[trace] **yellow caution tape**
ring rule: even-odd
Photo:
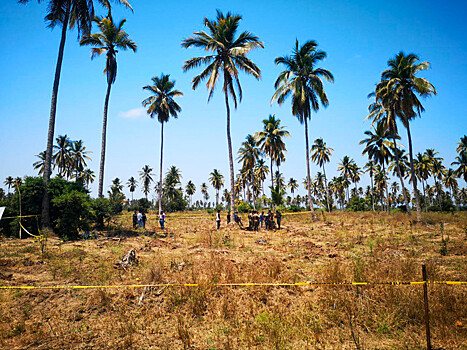
[[[145,284],[123,285],[97,285],[79,286],[67,285],[45,286],[0,286],[0,289],[29,290],[60,289],[108,289],[131,288],[162,287],[234,287],[265,286],[280,287],[303,286],[316,286],[320,285],[327,286],[333,285],[350,286],[373,285],[412,285],[435,284],[458,285],[467,285],[467,281],[415,281],[407,282],[398,281],[394,282],[309,282],[287,283],[204,283],[192,283],[178,284],[174,283],[158,284]]]
[[[38,214],[35,214],[37,215],[32,215],[18,216],[8,217],[4,217],[0,218],[3,220],[4,219],[11,219],[22,218],[37,217],[42,215]]]

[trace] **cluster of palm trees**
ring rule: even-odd
[[[94,181],[95,175],[91,169],[85,167],[87,166],[87,162],[92,159],[87,155],[93,152],[87,151],[82,140],[73,141],[66,135],[61,135],[56,138],[56,143],[53,147],[54,151],[52,158],[52,169],[56,168],[58,172],[58,176],[67,179],[74,179],[82,182],[87,186]],[[35,156],[40,160],[33,163],[34,170],[37,170],[39,175],[43,175],[45,170],[46,160],[46,151],[44,151]]]
[[[263,44],[258,37],[247,31],[237,33],[242,16],[218,11],[215,19],[204,18],[205,31],[196,31],[181,43],[182,47],[202,49],[206,54],[185,60],[183,71],[203,68],[192,80],[193,90],[206,81],[209,102],[217,86],[221,84],[226,108],[226,132],[228,148],[230,179],[230,190],[225,189],[222,198],[235,208],[236,198],[242,196],[254,205],[260,193],[264,193],[264,185],[267,175],[271,175],[271,196],[275,203],[282,203],[286,188],[290,189],[293,198],[285,202],[301,204],[301,198],[295,195],[299,182],[292,177],[286,185],[279,168],[285,160],[286,149],[284,139],[291,135],[273,115],[263,121],[263,130],[247,136],[239,151],[240,173],[235,177],[231,135],[231,103],[236,109],[242,98],[242,90],[239,78],[240,71],[261,79],[261,69],[246,56],[254,49],[263,48]],[[465,146],[453,164],[459,167],[455,170],[447,170],[434,161],[434,152],[414,157],[410,126],[410,122],[424,111],[419,98],[437,94],[434,86],[426,79],[418,77],[418,73],[429,68],[429,62],[420,62],[418,56],[401,52],[388,61],[388,68],[382,73],[380,81],[370,95],[375,100],[369,107],[368,119],[372,120],[372,130],[366,132],[364,154],[368,155],[369,161],[363,169],[370,173],[371,183],[369,192],[373,210],[379,199],[385,198],[387,211],[392,207],[388,186],[388,174],[391,170],[399,179],[405,204],[409,214],[411,207],[410,192],[406,189],[404,180],[408,177],[413,189],[414,200],[418,220],[421,212],[420,197],[417,184],[420,180],[424,193],[430,189],[426,181],[431,175],[435,181],[435,189],[442,183],[454,193],[456,177],[465,177],[466,159]],[[304,185],[307,192],[306,204],[311,209],[314,220],[314,200],[319,201],[327,210],[331,210],[335,199],[343,208],[351,199],[353,194],[364,193],[357,186],[363,171],[346,155],[337,166],[340,175],[328,181],[324,165],[330,161],[333,152],[320,137],[309,147],[308,130],[312,113],[329,104],[323,81],[334,82],[333,74],[319,65],[327,57],[314,40],[307,41],[301,45],[296,39],[291,54],[276,58],[274,62],[284,68],[275,81],[275,92],[270,102],[282,105],[290,96],[292,113],[304,127],[305,136],[306,174]],[[125,19],[116,24],[113,20],[109,0],[48,0],[49,12],[46,18],[50,26],[63,26],[54,81],[46,151],[40,154],[41,163],[34,163],[44,176],[45,185],[49,182],[53,163],[58,169],[60,175],[68,178],[84,176],[87,156],[81,143],[59,146],[53,154],[53,141],[58,89],[67,29],[77,26],[81,45],[91,46],[92,57],[105,53],[107,88],[104,105],[98,196],[103,197],[107,116],[111,88],[116,79],[117,71],[116,55],[119,49],[136,51],[137,45],[123,29]],[[168,75],[152,78],[152,84],[142,87],[151,94],[142,103],[151,118],[156,118],[161,124],[161,147],[159,180],[156,185],[160,211],[164,198],[171,200],[182,194],[180,170],[172,166],[163,180],[163,149],[164,125],[171,117],[176,118],[182,109],[174,99],[182,95]],[[152,168],[146,165],[140,173],[140,180],[146,199],[153,181]],[[219,201],[219,193],[224,185],[224,176],[215,168],[208,179],[216,191],[216,205]],[[406,128],[408,140],[408,154],[404,152],[398,142],[398,121]],[[67,160],[65,148],[82,147],[80,162]],[[45,190],[43,204],[42,225],[49,226],[48,194]],[[94,10],[95,1],[107,10],[107,17],[95,17]],[[310,169],[310,158],[323,170],[312,179]],[[185,189],[190,202],[197,188],[190,180]],[[127,183],[133,197],[138,181],[132,176]],[[209,198],[208,186],[204,182],[200,189],[206,202]],[[94,21],[100,31],[91,35],[91,26]],[[115,0],[128,8],[133,9],[127,0]],[[390,186],[394,198],[397,186]],[[269,159],[269,168],[263,156]],[[112,185],[120,188],[119,181]],[[18,0],[25,4],[29,0]],[[350,192],[351,183],[355,185]],[[87,182],[92,182],[92,175]]]

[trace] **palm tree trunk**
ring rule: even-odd
[[[315,221],[316,219],[314,211],[312,198],[311,193],[310,172],[309,151],[308,130],[307,119],[305,116],[304,120],[305,128],[305,134],[306,154],[306,160],[307,178],[307,182],[308,202],[312,215],[312,221]]]
[[[372,211],[374,212],[375,211],[374,202],[374,191],[373,178],[373,174],[371,170],[370,172],[371,189]]]
[[[273,168],[273,159],[271,154],[271,199],[272,197],[272,191],[274,187],[274,183]]]
[[[408,121],[407,126],[407,131],[409,148],[409,152],[410,166],[412,178],[413,189],[415,197],[416,208],[417,212],[417,221],[421,221],[421,210],[420,203],[417,186],[417,179],[415,175],[415,172],[413,163],[413,159],[412,142],[410,130],[410,125]]]
[[[394,153],[396,157],[396,167],[398,176],[400,180],[406,209],[409,216],[413,216],[412,215],[410,207],[408,200],[406,191],[402,175],[401,173],[399,156],[398,151],[397,145],[395,137],[393,137],[393,142],[395,151]]]
[[[218,205],[218,196],[219,192],[218,194],[219,190],[217,188],[216,191],[216,209]]]
[[[426,197],[426,193],[425,186],[423,178],[421,179],[422,187],[423,191],[424,199],[425,212],[427,212],[427,206]]]
[[[327,183],[327,179],[325,169],[324,162],[323,165],[323,169],[325,184],[326,195],[328,210],[328,212],[331,212],[330,201],[328,188]]]
[[[70,12],[71,4],[70,0],[68,0],[64,18],[62,25],[61,41],[60,41],[58,57],[56,67],[53,88],[51,102],[51,107],[49,120],[49,124],[44,171],[44,180],[45,188],[42,203],[42,212],[41,223],[42,227],[46,228],[50,227],[49,206],[50,206],[48,190],[48,186],[52,172],[51,168],[53,144],[57,101],[59,84],[65,44]]]
[[[107,126],[108,106],[111,88],[111,84],[109,81],[108,84],[105,100],[104,107],[103,126],[102,133],[101,154],[100,165],[99,176],[98,195],[99,199],[103,197],[103,193],[104,171],[105,160],[106,144],[106,130]]]
[[[235,198],[234,181],[235,183],[234,176],[235,176],[234,169],[233,158],[232,145],[230,131],[230,111],[228,99],[228,95],[225,77],[224,78],[224,84],[225,100],[227,116],[227,134],[228,148],[229,156],[230,178],[230,185],[231,193],[230,199],[231,219],[233,223],[233,214],[235,210]]]
[[[161,214],[162,208],[162,182],[163,162],[163,138],[164,122],[161,122],[161,145],[160,164],[160,172],[159,191],[159,215]]]
[[[390,214],[390,201],[388,188],[387,181],[385,178],[385,186],[386,193],[387,205],[387,210],[389,216]],[[386,177],[385,167],[384,160],[382,164],[383,168],[383,171],[384,177]]]

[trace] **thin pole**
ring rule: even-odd
[[[427,280],[426,265],[422,264],[422,277],[425,282],[423,286],[424,298],[425,319],[426,332],[427,350],[432,350],[431,343],[430,327],[429,322],[429,308],[428,299]]]

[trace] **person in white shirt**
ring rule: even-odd
[[[217,230],[221,229],[220,228],[221,221],[220,210],[218,210],[216,214]]]

